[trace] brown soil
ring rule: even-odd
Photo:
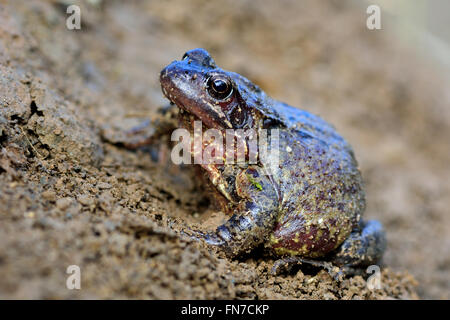
[[[382,31],[368,31],[365,27],[365,8],[346,1],[281,1],[230,1],[82,1],[82,31],[66,30],[64,1],[9,0],[0,4],[0,298],[93,298],[210,299],[214,298],[277,299],[380,299],[449,298],[450,278],[449,151],[450,117],[448,84],[427,57],[416,57],[405,44],[399,44],[388,22]],[[229,260],[205,245],[178,235],[180,230],[224,218],[208,205],[204,185],[199,184],[191,167],[177,168],[163,157],[153,161],[148,149],[129,151],[101,137],[121,133],[153,115],[157,108],[167,103],[161,94],[158,81],[159,71],[172,60],[181,58],[184,51],[197,47],[206,47],[223,68],[242,73],[264,88],[271,96],[320,115],[335,125],[353,146],[366,182],[368,205],[365,215],[382,221],[387,230],[388,244],[382,275],[382,290],[369,290],[364,279],[358,275],[338,284],[324,271],[296,269],[293,273],[274,277],[268,272],[274,260],[258,252],[242,260]],[[75,264],[81,267],[82,290],[66,289],[67,267]]]

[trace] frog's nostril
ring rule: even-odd
[[[160,73],[160,82],[162,83],[168,79],[168,76],[167,67],[163,69]]]
[[[171,73],[168,66],[160,72],[160,82],[162,89],[163,87],[163,92],[169,88],[170,86],[171,88]]]

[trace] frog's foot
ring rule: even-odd
[[[185,236],[189,238],[197,241],[202,240],[211,245],[218,246],[223,246],[225,243],[224,239],[222,239],[217,235],[213,233],[205,232],[200,231],[191,229],[190,228],[185,231],[182,230],[180,233]]]
[[[265,215],[261,214],[256,206],[250,207],[250,211],[242,213],[239,215],[235,214],[225,223],[221,225],[214,231],[206,232],[195,230],[188,228],[180,233],[194,240],[201,240],[210,245],[220,248],[228,258],[233,258],[242,254],[248,253],[258,245],[263,237],[260,235],[267,232],[264,224],[267,220],[267,216],[271,217],[269,214]],[[275,220],[272,216],[271,220]]]
[[[155,131],[156,131],[150,120],[147,119],[142,122],[136,126],[125,132],[125,137],[122,143],[125,148],[133,150],[133,149],[137,149],[144,146],[150,145],[154,141]]]
[[[349,273],[358,274],[358,267],[364,267],[375,264],[379,260],[381,259],[386,247],[386,242],[385,233],[380,222],[373,220],[368,221],[361,221],[357,229],[353,231],[347,239],[332,254],[329,258],[329,261],[338,266],[349,269]]]
[[[298,264],[306,264],[325,269],[330,275],[334,279],[339,282],[343,280],[350,270],[347,270],[347,268],[341,268],[336,266],[329,262],[307,259],[295,256],[291,256],[293,257],[289,257],[277,260],[274,264],[271,270],[271,274],[278,275],[285,271],[289,272],[292,268],[294,266]]]
[[[162,136],[169,133],[176,128],[177,121],[176,118],[177,108],[172,105],[167,105],[169,106],[160,107],[152,118],[153,119],[146,119],[136,126],[124,132],[107,126],[102,129],[101,135],[103,139],[111,143],[123,146],[128,149],[137,149],[141,147],[153,144]]]

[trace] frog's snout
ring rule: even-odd
[[[188,81],[186,80],[188,77],[188,73],[184,71],[179,61],[174,61],[164,68],[160,73],[160,82],[163,93],[167,98],[173,102],[177,102],[173,100],[179,93],[180,89],[187,87]]]
[[[160,81],[164,95],[171,100],[170,94],[177,89],[180,92],[188,93],[188,91],[194,91],[202,86],[201,84],[205,74],[209,71],[209,69],[217,68],[215,62],[206,50],[199,48],[185,52],[181,61],[174,61],[163,69],[160,74]]]
[[[200,95],[200,91],[203,86],[202,76],[197,67],[191,67],[186,65],[186,61],[174,61],[163,69],[160,74],[160,82],[162,91],[166,98],[180,107],[197,105],[197,100]],[[189,108],[188,112],[193,112]]]
[[[169,92],[171,84],[170,77],[167,69],[169,68],[167,67],[160,72],[160,82],[162,91],[165,97],[171,100],[169,96]]]
[[[166,67],[160,72],[160,82],[162,90],[165,96],[167,97],[167,90],[170,86],[171,84],[170,75],[171,73],[169,69],[170,65]]]

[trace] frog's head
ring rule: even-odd
[[[174,103],[182,110],[202,121],[206,127],[220,129],[241,129],[254,128],[263,124],[266,119],[278,120],[276,113],[267,112],[267,106],[263,106],[269,99],[262,90],[247,79],[236,73],[226,71],[218,67],[207,51],[203,49],[195,49],[185,53],[181,61],[174,61],[161,71],[160,78],[163,93],[170,101]]]

